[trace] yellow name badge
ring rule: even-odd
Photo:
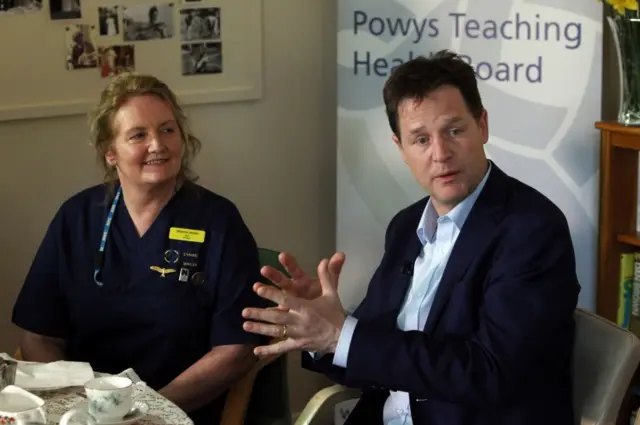
[[[199,243],[203,243],[205,239],[205,231],[201,230],[190,229],[184,228],[171,227],[169,234],[169,239],[183,241]]]

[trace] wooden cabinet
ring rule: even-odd
[[[617,318],[620,275],[620,253],[640,251],[640,236],[636,231],[638,176],[638,154],[640,150],[640,127],[627,127],[614,122],[597,122],[596,126],[601,132],[600,182],[599,235],[596,313],[614,322]],[[629,397],[625,397],[617,423],[628,425],[630,412]],[[640,375],[637,370],[631,385],[639,385]]]
[[[636,231],[638,168],[638,153],[640,149],[640,128],[628,127],[609,122],[597,122],[596,126],[601,132],[600,183],[599,238],[597,292],[596,313],[614,322],[617,316],[619,285],[620,254],[624,252],[640,251],[640,237]]]

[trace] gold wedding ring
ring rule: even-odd
[[[287,337],[287,327],[288,326],[284,325],[282,327],[282,334],[281,338],[283,339],[286,339]]]

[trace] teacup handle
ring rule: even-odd
[[[78,416],[82,418],[82,421],[88,425],[97,425],[96,421],[86,412],[77,408],[73,408],[68,411],[64,413],[60,420],[59,425],[69,425],[70,421],[73,417]]]
[[[147,386],[146,382],[142,381],[137,382],[133,383],[133,387],[136,388],[140,388],[143,393],[146,390]]]

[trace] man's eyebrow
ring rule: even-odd
[[[454,116],[449,118],[444,122],[448,125],[454,124],[464,120],[459,116]]]
[[[423,125],[421,125],[410,130],[409,132],[412,136],[413,135],[421,133],[424,133],[426,129]]]

